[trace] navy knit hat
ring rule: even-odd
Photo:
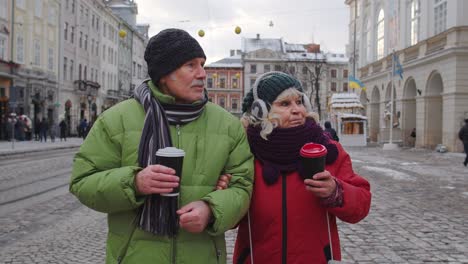
[[[269,72],[259,77],[260,79],[256,81],[257,87],[257,92],[258,98],[263,100],[270,111],[271,105],[282,92],[289,88],[294,88],[301,92],[303,92],[302,86],[298,80],[291,76],[285,73],[279,72]],[[243,100],[242,109],[243,112],[249,112],[253,102],[255,99],[253,94],[254,86],[246,95]]]
[[[184,30],[171,28],[172,29],[166,29],[160,32],[149,40],[145,51],[144,58],[147,63],[148,69],[148,73],[152,81],[157,85],[162,77],[177,69],[189,60],[196,58],[207,58],[203,50],[197,41]]]

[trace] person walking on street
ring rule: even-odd
[[[42,118],[42,122],[41,120],[39,127],[40,132],[40,142],[45,141],[43,142],[47,142],[47,135],[49,128],[48,122],[47,122],[46,118]]]
[[[465,124],[460,130],[458,134],[459,138],[463,143],[464,147],[464,151],[466,155],[465,159],[463,163],[465,167],[468,165],[468,118],[466,119],[465,120]]]
[[[66,122],[65,119],[61,119],[63,120],[59,123],[60,131],[60,140],[61,142],[63,138],[64,141],[67,141],[67,127],[68,127]]]
[[[325,133],[326,132],[329,134],[330,138],[338,142],[339,140],[339,136],[338,138],[336,130],[332,128],[331,123],[329,121],[325,121],[324,125],[325,129]]]
[[[226,244],[224,232],[234,227],[248,210],[253,182],[253,159],[243,127],[237,118],[209,100],[204,85],[206,74],[204,67],[206,56],[197,40],[181,29],[166,29],[149,39],[144,55],[150,77],[134,90],[134,98],[124,101],[108,109],[99,116],[74,158],[70,190],[83,204],[93,209],[107,214],[108,231],[106,263],[157,263],[161,264],[194,263],[214,264],[226,262]],[[179,203],[181,207],[176,212],[179,225],[178,234],[172,237],[160,235],[139,225],[138,213],[149,194],[156,198],[171,192],[175,187],[180,187]],[[171,146],[177,147],[185,152],[182,175],[176,175],[173,169],[157,164],[155,153],[158,149]],[[214,191],[219,179],[230,174],[229,188]]]
[[[298,80],[284,72],[269,72],[260,76],[244,99],[242,108],[243,114],[243,124],[247,126],[248,141],[255,158],[255,184],[248,216],[240,222],[234,252],[234,263],[250,263],[271,264],[302,263],[325,264],[332,260],[341,260],[341,255],[336,218],[349,223],[357,223],[368,215],[371,202],[370,183],[353,171],[351,159],[340,143],[331,139],[318,123],[318,114],[312,113],[310,104]],[[327,152],[324,171],[310,176],[300,161],[300,150],[307,143],[321,144],[322,150]]]
[[[79,127],[79,133],[84,140],[86,137],[86,132],[88,125],[87,119],[84,119],[80,122]]]

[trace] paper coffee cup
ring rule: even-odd
[[[303,175],[306,179],[310,179],[317,173],[325,171],[325,163],[326,159],[327,151],[326,147],[320,144],[312,143],[307,143],[301,148],[300,152],[301,160],[303,167]]]
[[[185,154],[184,150],[173,147],[168,147],[160,149],[156,152],[156,163],[173,169],[176,171],[175,175],[181,178],[182,174],[183,161]],[[161,196],[178,196],[180,188],[180,180],[179,182],[179,187],[174,188],[172,192],[167,194],[161,194]]]

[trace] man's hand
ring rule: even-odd
[[[179,186],[179,177],[175,175],[175,170],[171,168],[160,165],[149,165],[141,171],[135,176],[135,185],[138,193],[146,195],[153,194],[159,194],[168,193],[172,192],[173,188]]]
[[[306,185],[306,189],[311,192],[318,197],[322,198],[326,198],[333,194],[335,190],[336,186],[336,182],[328,171],[324,171],[316,174],[311,178],[313,179],[307,179],[303,181]]]
[[[205,229],[209,222],[212,216],[211,208],[208,205],[208,204],[202,201],[194,201],[184,206],[177,211],[177,213],[179,216],[179,220],[180,227],[191,233],[200,233]]]
[[[217,185],[215,189],[216,190],[223,190],[228,188],[230,181],[232,177],[232,175],[230,174],[222,174],[218,180]]]

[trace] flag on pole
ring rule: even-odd
[[[353,89],[362,89],[364,92],[366,89],[366,88],[364,84],[357,78],[351,75],[350,75],[348,79],[349,83],[349,87]]]
[[[394,66],[394,70],[393,75],[398,75],[403,81],[403,73],[404,71],[402,66],[399,60],[399,57],[395,54],[397,53],[393,53]]]

